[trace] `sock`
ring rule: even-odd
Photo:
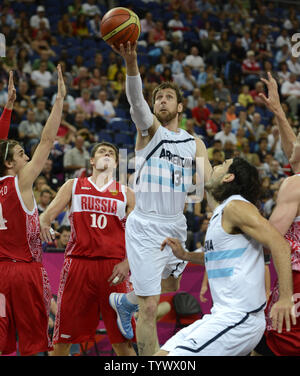
[[[129,302],[136,305],[138,304],[138,300],[137,296],[136,296],[134,291],[130,291],[132,292],[126,294],[126,297],[128,301]]]

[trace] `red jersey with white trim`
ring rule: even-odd
[[[42,243],[40,237],[40,230],[39,217],[36,203],[34,200],[34,209],[30,212],[26,207],[21,196],[18,184],[18,178],[13,176],[0,177],[0,261],[9,259],[19,261],[32,262],[30,261],[42,262]]]
[[[126,257],[125,238],[125,228],[124,223],[126,219],[126,206],[127,202],[124,186],[112,180],[101,188],[97,187],[90,178],[78,178],[74,180],[72,195],[72,203],[69,217],[71,228],[71,234],[69,242],[66,248],[66,256],[83,257],[95,257],[114,258],[122,260]]]

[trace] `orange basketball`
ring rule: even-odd
[[[118,47],[121,43],[126,44],[129,40],[132,44],[138,40],[140,33],[140,22],[138,16],[134,12],[129,9],[121,7],[116,7],[107,12],[103,17],[101,21],[101,34],[104,41],[111,45],[112,43]]]

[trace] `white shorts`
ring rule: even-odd
[[[177,333],[164,344],[161,349],[169,352],[168,356],[246,356],[253,350],[262,338],[265,328],[265,317],[263,309],[256,313],[228,312],[221,312],[205,315],[202,319],[195,322]]]
[[[186,220],[183,214],[173,217],[151,216],[138,212],[136,209],[130,213],[127,219],[126,226],[126,248],[131,274],[131,279],[136,295],[141,296],[152,296],[161,294],[161,280],[167,278],[171,275],[177,279],[182,273],[187,263],[175,257],[170,247],[166,246],[162,252],[160,248],[163,241],[168,237],[178,238],[185,249],[186,233]]]

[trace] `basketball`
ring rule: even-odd
[[[101,34],[104,41],[110,45],[115,44],[118,48],[120,44],[126,44],[129,40],[132,44],[138,40],[140,33],[140,23],[139,18],[134,12],[129,9],[121,7],[116,7],[107,12],[102,18],[100,27],[101,29]]]

